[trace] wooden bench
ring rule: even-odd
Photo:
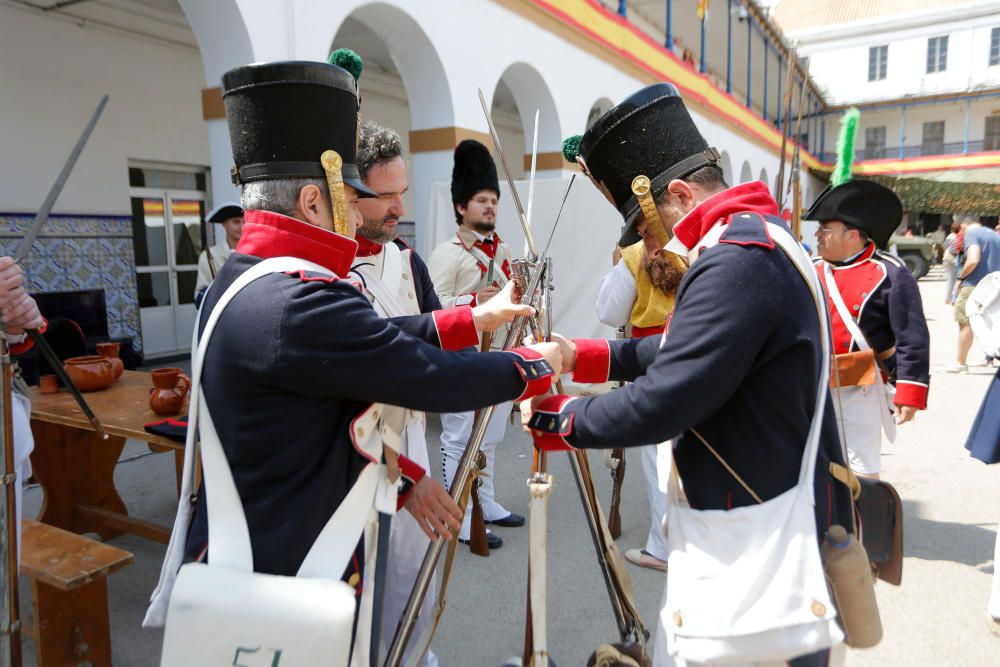
[[[134,563],[134,557],[132,553],[50,525],[31,520],[23,520],[22,528],[21,574],[31,578],[34,626],[26,630],[36,641],[38,667],[88,664],[98,667],[111,666],[111,645],[106,575]]]

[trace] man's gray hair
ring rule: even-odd
[[[954,221],[960,224],[969,224],[976,223],[980,222],[980,217],[973,215],[954,215],[953,217]]]
[[[299,178],[297,179],[281,179],[257,181],[244,184],[242,188],[241,202],[244,210],[265,210],[293,217],[296,210],[299,193],[304,187],[311,184],[319,186],[325,196],[329,197],[329,192],[327,184],[324,179]]]
[[[396,131],[378,124],[374,121],[368,120],[363,123],[361,127],[360,139],[357,156],[357,164],[361,179],[367,182],[367,176],[372,167],[397,158],[405,159],[405,152],[399,135]]]

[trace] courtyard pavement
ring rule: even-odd
[[[930,406],[913,424],[902,427],[896,443],[885,447],[883,477],[895,484],[905,504],[905,561],[903,585],[897,588],[880,583],[877,591],[886,638],[875,649],[849,652],[847,665],[1000,665],[1000,639],[988,632],[985,609],[993,571],[993,548],[1000,511],[1000,466],[989,467],[969,458],[962,444],[994,369],[982,367],[982,354],[974,350],[968,375],[947,375],[942,370],[953,358],[957,336],[950,309],[943,303],[944,282],[936,271],[919,282],[932,335]],[[505,546],[483,559],[460,547],[449,592],[448,606],[433,647],[443,665],[496,665],[522,651],[528,528],[497,528]],[[549,465],[556,484],[550,503],[548,624],[550,653],[559,665],[582,665],[598,644],[616,640],[614,622],[579,499],[565,456],[551,456]],[[125,666],[158,665],[162,633],[139,628],[148,598],[156,582],[165,547],[139,538],[124,535],[110,542],[135,554],[136,564],[109,577],[114,664]],[[149,453],[144,443],[129,441],[116,470],[115,483],[133,515],[164,524],[171,524],[176,505],[173,459],[169,455]],[[512,511],[526,515],[530,448],[528,438],[512,425],[497,454],[496,495]],[[630,453],[623,497],[623,534],[619,541],[621,550],[644,545],[649,520],[638,456]],[[642,619],[654,630],[666,576],[629,566]],[[591,455],[597,491],[606,511],[610,499],[611,480],[598,452]],[[34,486],[25,493],[25,516],[35,516],[42,502],[42,491]],[[439,423],[431,418],[428,439],[432,462],[438,460]],[[30,586],[22,577],[22,603],[26,614],[30,609]],[[33,644],[25,641],[26,665],[33,662]],[[441,477],[438,464],[432,474]]]

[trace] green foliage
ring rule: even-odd
[[[562,153],[567,162],[576,164],[576,159],[579,153],[579,149],[582,138],[582,135],[574,135],[564,140],[562,147]]]
[[[945,182],[915,177],[872,176],[868,178],[893,190],[900,199],[905,210],[923,212],[991,216],[1000,215],[1000,186],[990,183]]]
[[[328,60],[329,64],[336,65],[346,70],[352,75],[356,82],[359,82],[363,67],[363,63],[362,59],[357,53],[350,49],[344,48],[340,48],[331,53]]]
[[[858,123],[860,116],[860,111],[852,106],[844,115],[839,136],[837,142],[837,161],[831,179],[831,183],[835,188],[851,179],[851,170],[854,157],[854,148]]]

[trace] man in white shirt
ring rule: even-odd
[[[214,279],[219,270],[235,249],[242,235],[243,219],[243,210],[240,204],[232,202],[228,202],[219,205],[207,215],[206,222],[220,224],[224,231],[224,237],[213,246],[202,251],[198,261],[198,274],[195,289],[195,295],[196,303],[200,303],[201,298],[209,285]]]

